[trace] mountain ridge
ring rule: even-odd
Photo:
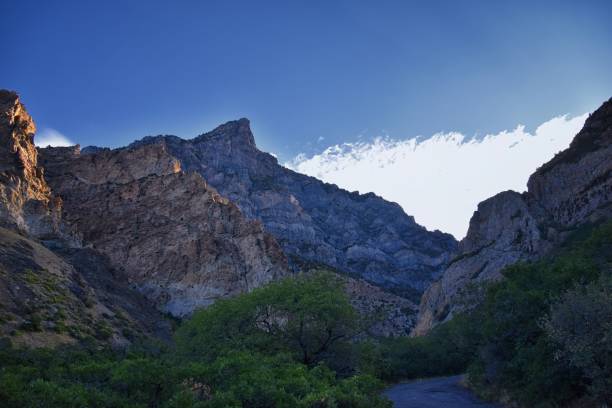
[[[501,279],[504,266],[540,258],[560,243],[579,224],[610,218],[612,113],[612,99],[591,115],[568,149],[540,167],[529,179],[527,193],[504,191],[480,203],[471,220],[467,236],[458,244],[451,235],[423,228],[397,204],[371,193],[352,192],[281,166],[273,155],[259,150],[247,118],[230,121],[188,140],[170,135],[149,136],[116,149],[94,147],[33,147],[35,125],[14,92],[0,92],[3,167],[0,180],[1,225],[21,234],[24,239],[42,243],[64,263],[69,276],[86,275],[96,262],[104,266],[99,270],[114,292],[104,292],[94,278],[91,291],[102,293],[101,305],[120,293],[133,293],[138,305],[123,305],[135,313],[144,306],[181,318],[219,299],[247,292],[293,273],[327,269],[345,276],[345,288],[353,304],[363,315],[382,315],[373,332],[385,335],[422,334],[461,311],[460,301],[471,284]],[[153,312],[145,323],[134,320],[144,333],[158,330],[151,325]],[[5,259],[0,262],[12,262],[14,241],[7,238]],[[116,341],[124,341],[114,323]],[[83,306],[72,302],[74,311]],[[19,282],[8,281],[9,289]]]
[[[440,271],[446,261],[446,254],[456,245],[453,237],[438,231],[429,231],[415,222],[414,217],[407,215],[397,203],[387,201],[373,193],[359,194],[299,173],[281,166],[275,157],[256,148],[247,118],[226,123],[211,131],[190,139],[164,135],[147,137],[129,144],[128,148],[164,142],[167,148],[180,162],[184,169],[198,172],[223,195],[237,204],[248,218],[261,220],[264,225],[277,239],[294,265],[302,260],[320,263],[343,272],[354,273],[372,283],[399,294],[416,297]],[[358,231],[352,235],[348,231]]]

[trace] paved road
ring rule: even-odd
[[[481,401],[470,392],[459,384],[460,376],[453,376],[430,379],[420,380],[398,384],[386,390],[384,393],[394,404],[394,408],[494,408],[499,406]]]

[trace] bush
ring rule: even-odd
[[[587,382],[589,393],[599,404],[612,404],[612,277],[605,277],[587,285],[580,285],[564,293],[552,306],[550,314],[543,324],[548,336],[557,347],[559,357],[566,361],[579,370]]]
[[[139,407],[180,408],[239,407],[368,407],[381,408],[390,406],[387,400],[379,396],[384,384],[371,376],[345,373],[341,376],[330,367],[342,360],[342,355],[354,348],[353,338],[357,327],[356,315],[341,289],[340,282],[332,275],[317,274],[290,278],[244,295],[220,302],[208,309],[198,312],[177,331],[177,349],[168,349],[155,343],[135,345],[128,351],[101,350],[94,344],[88,347],[66,347],[53,350],[17,350],[5,343],[0,343],[0,401],[10,407]]]
[[[451,321],[438,326],[431,331],[428,335],[419,337],[401,337],[381,340],[378,349],[362,351],[365,355],[360,361],[370,361],[367,356],[378,353],[378,364],[369,367],[372,373],[388,381],[457,374],[463,373],[474,358],[479,339],[479,333],[475,326],[476,320],[460,314]]]

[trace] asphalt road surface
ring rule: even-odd
[[[387,389],[384,393],[394,404],[394,408],[499,408],[498,405],[488,403],[480,400],[472,393],[459,384],[461,376],[452,376],[421,380],[397,384]]]

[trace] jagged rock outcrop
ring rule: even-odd
[[[36,128],[32,119],[25,109],[16,93],[0,89],[0,225],[10,228],[14,228],[34,236],[44,238],[59,234],[61,227],[61,201],[52,195],[43,175],[42,168],[37,165],[37,151],[33,143],[33,139]]]
[[[189,314],[197,307],[208,305],[217,299],[250,290],[282,276],[288,272],[284,254],[272,236],[266,233],[260,222],[247,220],[236,206],[220,195],[196,172],[182,172],[178,161],[168,153],[165,143],[157,143],[121,149],[88,149],[86,154],[81,154],[78,147],[41,149],[42,162],[46,169],[45,176],[54,191],[64,199],[65,219],[77,226],[82,233],[85,240],[97,250],[108,256],[112,265],[127,275],[131,283],[161,310],[177,316]]]
[[[413,332],[417,335],[424,334],[433,326],[448,319],[464,307],[462,299],[471,285],[481,282],[500,279],[503,268],[515,262],[540,258],[564,240],[571,231],[580,225],[610,218],[612,214],[612,106],[612,99],[605,103],[587,119],[583,128],[576,136],[568,149],[561,152],[535,172],[528,181],[528,191],[522,194],[510,191],[499,194],[481,203],[471,219],[467,236],[460,242],[457,254],[439,281],[435,282],[424,294],[421,302],[417,324]]]
[[[274,235],[294,266],[325,265],[342,272],[354,275],[399,294],[416,299],[429,283],[438,276],[445,267],[456,244],[452,236],[436,231],[432,233],[415,223],[413,217],[406,215],[398,204],[389,202],[371,193],[365,194],[352,193],[308,176],[297,173],[280,165],[275,157],[258,150],[247,118],[227,123],[192,140],[186,140],[173,136],[148,137],[132,144],[131,148],[163,143],[172,156],[178,159],[184,171],[196,171],[223,195],[236,204],[249,219],[261,220],[267,231]]]

